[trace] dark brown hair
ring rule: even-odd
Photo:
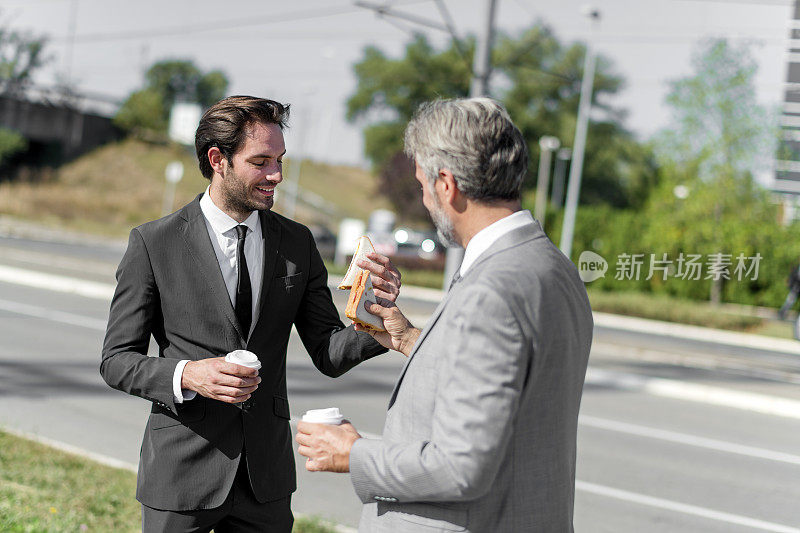
[[[233,156],[241,147],[249,127],[257,123],[276,124],[283,130],[287,125],[289,116],[289,105],[284,105],[272,100],[247,96],[231,96],[216,103],[205,112],[199,123],[195,138],[195,146],[201,173],[210,181],[214,172],[208,160],[208,150],[213,147],[217,147],[223,156],[232,164]]]

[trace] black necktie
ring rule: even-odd
[[[235,312],[245,338],[248,339],[252,316],[252,292],[250,278],[244,251],[245,240],[247,233],[247,226],[243,225],[239,225],[235,228],[238,236],[237,249],[237,284],[235,306]]]

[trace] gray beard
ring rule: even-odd
[[[428,211],[436,229],[439,240],[448,247],[460,247],[460,244],[456,240],[453,223],[444,212],[435,195],[434,194],[433,199],[434,206],[432,210]]]

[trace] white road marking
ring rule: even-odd
[[[95,282],[57,275],[0,265],[0,281],[42,289],[74,294],[85,297],[110,301],[113,296],[115,287],[109,284]]]
[[[622,373],[591,368],[587,371],[586,384],[605,385],[644,392],[652,395],[746,410],[759,413],[796,419],[800,419],[800,401],[791,399],[688,382],[658,378],[650,378],[639,375]]]
[[[584,426],[612,431],[691,446],[723,452],[796,465],[800,465],[800,456],[771,450],[743,445],[676,432],[589,416],[581,415],[579,419],[579,424]]]
[[[116,265],[112,265],[106,261],[81,259],[54,255],[53,254],[23,250],[5,248],[2,253],[4,258],[12,259],[16,261],[49,267],[58,267],[84,273],[89,272],[100,275],[113,275],[116,269]]]
[[[642,391],[648,394],[729,407],[778,416],[800,419],[800,401],[772,396],[657,378],[647,378],[639,375],[619,373],[590,368],[587,372],[586,383],[599,384]],[[0,300],[0,309],[14,313],[104,332],[108,323],[104,320],[6,300]]]
[[[594,494],[666,510],[682,513],[760,530],[778,533],[800,533],[800,529],[793,527],[734,514],[717,511],[706,508],[640,494],[583,481],[576,480],[576,489]]]
[[[17,314],[39,318],[66,324],[104,332],[106,329],[107,321],[80,315],[45,308],[6,300],[0,300],[0,310],[7,311]]]

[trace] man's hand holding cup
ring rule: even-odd
[[[249,399],[252,393],[256,390],[261,379],[258,375],[258,370],[261,365],[254,353],[238,350],[223,357],[210,358],[187,362],[182,375],[181,387],[196,392],[202,396],[232,404],[244,402]]]

